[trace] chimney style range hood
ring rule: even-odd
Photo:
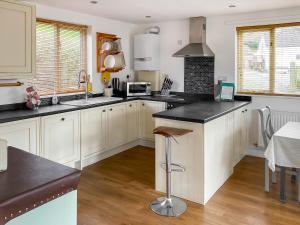
[[[191,19],[190,17],[189,41],[190,43],[186,46],[174,54],[173,53],[173,57],[214,57],[214,54],[211,49],[207,46],[206,41],[206,18],[204,17],[192,17]]]

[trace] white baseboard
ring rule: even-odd
[[[264,150],[260,148],[251,147],[246,150],[246,155],[257,157],[262,158],[264,158]]]
[[[110,157],[117,154],[134,147],[138,145],[139,145],[139,140],[138,140],[131,142],[115,148],[111,149],[99,154],[95,155],[92,156],[83,160],[82,160],[81,164],[82,168],[93,164]]]
[[[147,147],[154,148],[155,147],[155,143],[153,140],[139,139],[137,140],[136,140],[118,147],[111,149],[99,154],[91,156],[91,157],[84,159],[81,162],[81,168],[91,165],[105,159],[122,152],[139,145]]]
[[[151,148],[155,148],[155,141],[154,140],[140,139],[139,140],[139,145]]]

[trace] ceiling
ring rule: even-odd
[[[102,17],[104,17],[138,24],[145,23],[187,18],[194,16],[205,16],[225,14],[230,14],[250,12],[275,9],[300,6],[300,0],[98,0],[98,4],[91,4],[89,0],[28,0],[28,1],[65,9],[76,11]],[[236,8],[229,8],[228,5],[236,5]],[[147,19],[144,17],[149,15],[153,18]]]

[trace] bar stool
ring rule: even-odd
[[[165,137],[165,157],[166,161],[164,165],[165,165],[166,175],[166,196],[158,198],[150,204],[150,208],[156,213],[163,216],[174,217],[178,216],[185,212],[187,208],[187,206],[185,202],[179,198],[175,197],[176,196],[171,196],[171,172],[185,172],[185,167],[181,165],[177,164],[171,162],[171,139],[178,143],[175,138],[181,136],[194,131],[186,129],[181,129],[161,126],[154,129],[153,132],[155,134],[161,135]]]

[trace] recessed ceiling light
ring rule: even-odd
[[[146,19],[150,19],[152,17],[148,15],[149,16],[145,16]]]
[[[97,4],[99,2],[96,0],[91,0],[90,3],[93,4]]]
[[[236,8],[236,5],[230,4],[232,5],[227,6],[230,8]]]

